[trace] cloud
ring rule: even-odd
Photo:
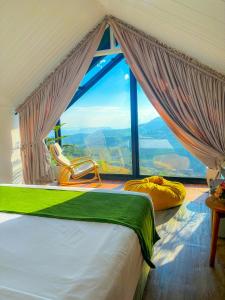
[[[125,74],[124,77],[125,80],[128,80],[129,78],[129,74]]]
[[[138,117],[139,121],[139,124],[145,123],[150,121],[155,118],[159,116],[158,112],[151,106],[149,106],[149,108],[144,107],[139,109]]]
[[[130,128],[130,113],[128,109],[122,109],[116,106],[91,106],[89,107],[78,107],[74,109],[63,114],[62,119],[61,117],[61,122],[66,123],[65,127],[70,128],[75,128],[100,127],[125,128]]]
[[[62,115],[61,122],[66,123],[65,127],[69,128],[73,128],[80,129],[78,128],[103,127],[109,127],[118,129],[121,128],[130,128],[130,108],[126,101],[125,97],[121,97],[119,103],[115,100],[116,104],[118,103],[118,105],[104,106],[104,105],[76,106],[68,110]],[[158,112],[155,109],[148,101],[142,102],[139,106],[138,114],[139,124],[146,123],[159,116]],[[113,102],[111,98],[110,103]]]

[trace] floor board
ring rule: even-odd
[[[144,300],[181,300],[185,299],[198,300],[204,299],[205,300],[220,300],[225,299],[225,240],[220,239],[218,245],[215,268],[213,269],[209,267],[210,224],[210,211],[205,205],[205,200],[208,195],[206,187],[199,187],[187,186],[187,197],[186,203],[179,208],[156,213],[157,229],[161,239],[155,247],[153,261],[157,267],[150,272],[144,295]]]

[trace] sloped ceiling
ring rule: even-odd
[[[112,0],[98,0],[104,7],[107,13],[111,14],[167,43],[169,45],[191,56],[215,69],[225,74],[225,0]]]
[[[29,95],[39,84],[59,63],[78,42],[104,17],[105,13],[100,3],[94,0],[0,0],[0,99],[0,103],[9,102],[16,106],[24,101],[25,97]]]
[[[15,107],[19,105],[59,63],[84,36],[89,31],[102,19],[105,14],[111,14],[156,37],[171,46],[193,57],[219,71],[225,74],[225,0],[219,0],[100,0],[0,0],[0,106],[6,103],[10,103]]]

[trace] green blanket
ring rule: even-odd
[[[126,226],[134,230],[139,238],[143,256],[147,263],[152,267],[154,267],[150,260],[154,244],[159,238],[155,228],[152,206],[149,200],[145,197],[141,195],[119,194],[109,193],[70,191],[61,190],[39,189],[15,187],[0,186],[0,211],[3,212],[25,214],[44,217],[49,217],[73,220],[77,220],[97,222],[113,223]]]

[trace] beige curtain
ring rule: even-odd
[[[23,167],[24,183],[31,184],[45,183],[52,180],[49,155],[44,139],[56,123],[65,109],[77,89],[80,82],[87,70],[91,62],[105,29],[105,20],[100,24],[81,41],[72,51],[69,55],[57,68],[27,99],[24,104],[17,108],[17,112],[19,113],[21,141],[21,152]]]
[[[115,18],[111,17],[108,20],[131,68],[149,99],[168,125],[187,149],[198,158],[206,165],[211,168],[219,168],[225,159],[225,76],[220,74],[184,55],[164,45],[153,38],[143,33]]]

